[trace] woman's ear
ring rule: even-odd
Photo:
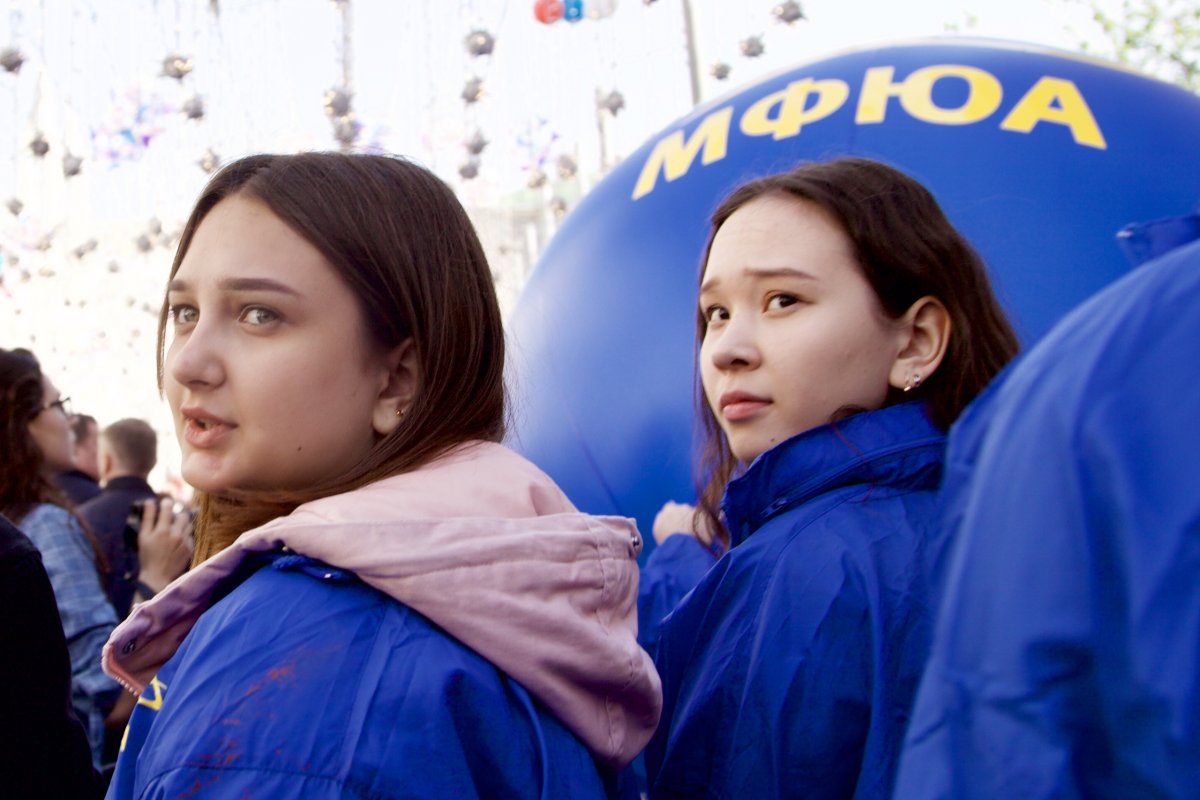
[[[385,357],[386,371],[382,378],[373,418],[373,426],[376,432],[382,436],[389,434],[397,428],[415,398],[420,382],[419,367],[415,345],[411,336],[391,350]]]
[[[900,328],[903,336],[900,349],[889,376],[889,385],[907,391],[916,388],[936,371],[945,355],[952,332],[952,324],[949,313],[941,301],[932,296],[925,296],[914,302],[900,320]]]

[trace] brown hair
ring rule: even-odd
[[[48,502],[68,507],[65,495],[44,474],[45,457],[29,428],[30,423],[43,411],[43,378],[38,361],[28,350],[0,350],[0,449],[5,455],[0,461],[0,512],[17,524],[35,505]]]
[[[35,418],[46,410],[43,404],[44,389],[43,376],[38,359],[28,350],[18,348],[11,350],[0,349],[0,454],[0,513],[17,525],[39,504],[54,504],[67,510],[83,532],[92,548],[96,567],[102,581],[107,573],[108,564],[90,527],[75,513],[65,492],[44,474],[45,458],[29,427]]]
[[[358,299],[371,339],[387,351],[411,337],[419,366],[420,388],[397,429],[377,442],[366,458],[343,475],[302,492],[260,493],[235,499],[200,494],[195,563],[227,547],[242,532],[288,512],[303,502],[355,489],[388,476],[418,468],[455,445],[473,439],[502,440],[505,420],[504,343],[500,313],[486,257],[467,215],[449,187],[429,171],[403,159],[388,156],[306,153],[295,155],[255,155],[233,162],[216,174],[200,196],[183,231],[171,272],[173,279],[203,218],[223,199],[237,194],[264,203],[276,216],[323,254]],[[164,299],[158,334],[158,386],[163,387],[167,304]]]
[[[101,434],[121,468],[132,472],[140,477],[145,478],[154,467],[157,461],[157,434],[151,426],[143,420],[135,418],[125,418],[117,421],[107,426]]]
[[[860,268],[888,316],[897,320],[921,297],[934,296],[945,305],[951,321],[950,343],[939,369],[908,394],[892,388],[884,405],[910,400],[924,400],[935,423],[945,431],[966,406],[1019,350],[1019,341],[995,297],[983,261],[947,219],[933,195],[916,180],[885,164],[861,158],[843,158],[827,161],[805,163],[784,172],[749,181],[730,193],[713,214],[704,260],[706,266],[716,232],[742,206],[767,194],[798,198],[822,208],[839,223],[851,242]],[[696,404],[704,441],[697,477],[700,498],[698,511],[728,546],[728,534],[720,520],[720,505],[726,485],[739,465],[706,399],[697,370]],[[697,342],[703,341],[708,322],[701,310],[697,311]]]

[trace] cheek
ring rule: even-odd
[[[709,406],[715,413],[713,392],[717,391],[716,379],[717,377],[717,370],[712,366],[711,361],[703,347],[702,346],[699,362],[700,379],[705,398]]]

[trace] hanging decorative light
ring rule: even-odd
[[[180,81],[193,70],[193,64],[190,59],[178,54],[172,54],[163,59],[162,74],[163,76],[172,78]]]
[[[50,146],[40,131],[36,133],[34,138],[30,141],[29,146],[35,157],[42,158],[50,151]]]
[[[187,119],[196,120],[202,119],[205,115],[205,108],[203,99],[198,95],[194,95],[183,102],[181,107],[181,111]]]
[[[477,57],[492,54],[495,44],[495,38],[487,30],[477,29],[471,31],[465,39],[464,44],[467,51],[472,57]]]
[[[206,174],[211,174],[220,166],[221,160],[219,156],[210,148],[204,151],[197,163]]]
[[[331,88],[325,93],[324,100],[324,106],[326,115],[332,117],[343,117],[347,115],[351,112],[351,105],[352,95],[343,88]]]
[[[480,163],[479,159],[472,157],[459,166],[458,173],[465,180],[471,180],[478,176],[480,167]]]
[[[740,49],[743,55],[749,58],[754,58],[762,55],[764,51],[764,46],[761,37],[757,36],[752,36],[740,42]]]
[[[574,158],[568,154],[561,154],[557,160],[556,164],[558,173],[561,178],[565,179],[573,177],[576,173],[578,168],[577,164]]]
[[[773,8],[772,13],[778,20],[787,24],[791,25],[800,20],[805,18],[800,4],[794,0],[787,0]]]
[[[344,116],[338,117],[334,124],[334,137],[339,143],[345,147],[350,147],[357,139],[360,133],[362,126],[352,114],[349,114]]]
[[[25,61],[24,55],[16,47],[7,47],[0,51],[0,65],[7,73],[19,73],[21,67]]]
[[[476,130],[472,136],[463,143],[469,154],[476,156],[482,153],[489,142],[483,135],[481,131]]]
[[[467,104],[472,104],[479,101],[483,94],[483,80],[477,77],[468,80],[464,86],[461,96]]]
[[[83,159],[68,152],[63,158],[62,163],[63,172],[65,177],[72,177],[78,175],[81,171]]]
[[[621,110],[625,107],[625,101],[623,96],[618,90],[613,90],[602,96],[597,102],[600,108],[606,110],[614,116]]]

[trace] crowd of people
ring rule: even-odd
[[[145,482],[156,460],[157,436],[148,423],[135,419],[120,420],[100,431],[93,416],[71,413],[68,403],[32,352],[20,349],[0,351],[0,434],[5,454],[0,493],[0,512],[8,524],[12,558],[20,562],[19,572],[38,585],[28,591],[40,597],[43,575],[53,590],[56,625],[33,625],[14,616],[4,630],[18,636],[10,644],[16,652],[43,651],[36,660],[15,667],[22,674],[36,666],[35,679],[10,684],[35,693],[51,675],[69,686],[69,717],[86,732],[90,767],[98,775],[111,771],[121,735],[134,703],[100,667],[101,649],[136,597],[149,598],[185,570],[191,557],[191,533],[186,514],[174,515],[174,498],[160,500]],[[45,769],[46,736],[34,729],[64,730],[61,713],[31,715],[18,726],[6,718],[7,733],[14,741],[3,749],[15,767],[5,771],[19,787],[26,785],[18,778],[36,767],[44,780],[75,781],[90,771]],[[147,492],[130,495],[121,480],[135,472]],[[56,660],[61,649],[67,655],[61,675]],[[133,524],[129,521],[135,505],[141,512]],[[31,563],[30,553],[38,553],[40,565]],[[135,450],[141,461],[129,468]]]
[[[1200,385],[1187,367],[1200,353],[1200,225],[1195,216],[1130,229],[1124,241],[1147,264],[1080,308],[1024,356],[977,255],[919,181],[881,162],[849,157],[807,163],[739,185],[714,211],[696,290],[697,414],[704,430],[695,503],[667,502],[654,524],[655,550],[639,569],[642,537],[631,519],[583,514],[541,470],[505,446],[504,333],[488,266],[473,228],[451,190],[428,170],[394,156],[308,153],[246,157],[219,170],[194,205],[168,277],[158,339],[159,386],[177,427],[188,505],[153,490],[157,437],[147,422],[74,416],[42,363],[29,350],[0,350],[0,580],[10,688],[0,780],[13,797],[513,797],[734,798],[1187,797],[1200,793],[1200,509],[1195,462]]]

